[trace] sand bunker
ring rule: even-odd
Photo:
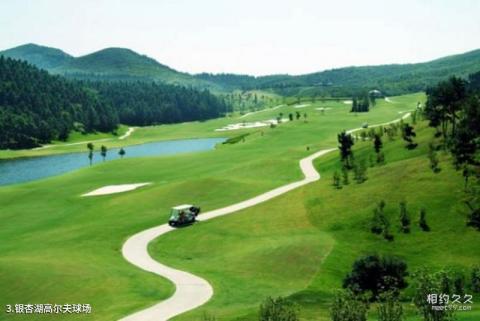
[[[216,131],[226,131],[244,129],[252,128],[269,126],[272,124],[278,125],[278,123],[277,119],[272,119],[268,120],[252,122],[244,122],[240,123],[230,124],[224,127],[217,129],[214,130]],[[286,122],[289,120],[285,118],[284,118],[280,121],[282,122]]]
[[[315,108],[316,110],[323,111],[330,110],[333,108],[329,107],[320,107],[319,108]]]
[[[300,105],[295,105],[294,108],[304,108],[310,106],[310,104],[298,104]]]
[[[342,102],[345,104],[351,104],[354,102],[351,100],[346,100]]]
[[[84,196],[94,196],[105,195],[124,192],[134,190],[143,186],[149,185],[152,184],[148,182],[146,183],[127,184],[117,185],[110,185],[99,188],[88,193],[81,195]]]

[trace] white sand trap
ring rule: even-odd
[[[384,99],[385,101],[390,103],[394,103],[394,101],[392,101],[389,97],[385,97]]]
[[[346,100],[342,102],[345,104],[351,104],[354,102],[351,100]]]
[[[310,104],[298,104],[300,105],[295,105],[294,108],[304,108],[310,106]]]
[[[224,127],[217,129],[214,130],[216,131],[227,131],[243,129],[262,127],[270,126],[272,124],[277,124],[278,126],[278,121],[275,119],[271,119],[269,120],[260,121],[252,122],[244,122],[240,123],[230,124]],[[285,122],[289,120],[285,118],[284,118],[280,122]]]
[[[81,195],[84,196],[96,196],[105,195],[124,192],[134,190],[143,186],[149,185],[152,184],[148,182],[146,183],[127,184],[115,185],[110,185],[99,188],[88,193]]]
[[[323,111],[330,110],[333,108],[327,107],[320,107],[319,108],[315,108],[316,110]]]
[[[271,108],[267,108],[260,110],[252,112],[249,112],[245,114],[240,116],[239,118],[244,118],[251,115],[263,112],[277,109],[284,106],[285,105],[279,105]]]

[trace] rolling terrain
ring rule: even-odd
[[[122,258],[121,246],[130,235],[165,222],[171,206],[189,202],[200,205],[205,212],[245,200],[266,191],[302,178],[297,161],[315,151],[336,146],[336,134],[341,130],[359,127],[366,122],[372,124],[386,122],[399,118],[425,98],[422,94],[390,98],[392,102],[380,101],[369,113],[349,114],[350,106],[341,102],[319,101],[298,108],[287,106],[249,115],[241,119],[222,118],[209,121],[140,128],[124,140],[132,142],[187,137],[221,136],[233,138],[246,133],[245,141],[222,145],[213,151],[167,157],[152,157],[125,159],[107,162],[60,176],[25,184],[0,187],[0,218],[4,223],[0,233],[0,287],[13,289],[0,294],[0,305],[26,302],[91,303],[93,308],[92,320],[115,320],[169,297],[174,289],[169,282],[134,267]],[[479,233],[465,227],[465,220],[457,210],[460,206],[458,190],[463,181],[461,175],[452,168],[447,155],[442,156],[440,174],[430,172],[426,151],[433,132],[421,121],[417,126],[419,148],[407,151],[401,138],[385,142],[386,165],[369,168],[367,181],[359,185],[353,182],[339,191],[331,187],[331,174],[339,166],[336,152],[316,160],[315,166],[324,179],[239,213],[194,225],[163,236],[150,245],[149,251],[153,257],[167,264],[199,275],[213,285],[215,295],[205,306],[177,318],[181,320],[200,320],[204,311],[222,320],[250,320],[256,318],[258,306],[266,296],[287,295],[300,305],[302,320],[327,320],[329,301],[356,257],[370,251],[389,252],[404,258],[412,270],[424,264],[434,268],[446,266],[467,269],[479,259],[476,247],[460,245],[456,235],[462,234],[462,242],[478,244]],[[406,197],[413,219],[420,206],[426,206],[432,232],[426,235],[414,227],[410,235],[400,235],[395,231],[396,240],[390,244],[368,232],[368,221],[376,201],[384,198],[393,223],[400,197]],[[228,132],[213,131],[229,123],[272,119],[282,112],[285,116],[298,110],[308,113],[307,123],[302,119],[284,123],[274,128],[264,127]],[[132,192],[81,199],[80,194],[107,185],[150,181],[154,184]],[[366,159],[372,151],[370,141],[355,144],[355,154]],[[479,315],[476,311],[459,315],[459,321],[475,321]],[[83,316],[59,315],[57,319],[81,320]],[[85,150],[84,146],[62,146],[64,150]],[[418,320],[405,301],[410,320]],[[17,315],[14,320],[28,320],[28,316]],[[446,255],[444,250],[453,246],[455,250]],[[55,147],[37,152],[54,152]]]
[[[278,94],[290,96],[294,95],[305,96],[350,96],[366,90],[378,89],[389,95],[396,95],[424,91],[428,86],[453,75],[464,77],[480,70],[480,49],[419,63],[345,67],[294,76],[290,75],[271,75],[255,77],[247,75],[225,74],[211,74],[205,73],[194,75],[178,71],[162,64],[153,59],[124,48],[108,48],[80,57],[73,57],[60,50],[31,44],[0,51],[0,55],[26,60],[50,72],[79,79],[160,81],[178,85],[206,88],[216,92],[230,92],[237,89],[246,90],[260,89],[265,90],[272,89]]]

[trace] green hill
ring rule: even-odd
[[[296,76],[282,75],[274,75],[257,77],[229,74],[200,74],[195,77],[233,88],[252,89],[259,89],[274,88],[279,93],[287,95],[323,95],[346,96],[356,92],[374,89],[379,89],[389,95],[394,95],[425,90],[427,86],[454,75],[464,77],[480,70],[480,49],[461,54],[449,56],[423,63],[407,64],[394,64],[373,66],[347,67],[334,69],[308,74]]]
[[[55,68],[59,66],[63,65],[75,59],[70,55],[66,53],[59,49],[33,44],[26,44],[0,52],[0,54],[8,57],[16,59],[25,60],[34,65],[42,69],[47,69]]]
[[[274,89],[277,94],[285,95],[318,96],[350,96],[366,90],[379,89],[387,95],[396,95],[421,91],[425,90],[428,85],[440,81],[453,75],[464,77],[480,70],[480,49],[456,55],[448,56],[427,62],[408,64],[395,64],[372,66],[354,66],[334,69],[302,75],[294,76],[282,74],[257,77],[247,75],[227,74],[211,74],[205,73],[194,75],[178,71],[160,63],[149,57],[124,48],[108,48],[80,57],[73,57],[58,49],[29,44],[0,52],[0,54],[17,59],[25,60],[52,73],[64,75],[71,78],[97,80],[127,80],[160,81],[167,83],[221,91],[264,89]]]
[[[25,60],[34,65],[40,68],[45,69],[51,73],[58,74],[71,78],[87,80],[125,80],[158,81],[174,84],[202,88],[218,89],[219,86],[203,80],[198,79],[187,73],[182,73],[160,63],[153,59],[125,48],[108,48],[80,57],[73,57],[58,49],[51,48],[33,44],[29,44],[2,51],[0,51],[0,55],[2,55],[16,59]]]

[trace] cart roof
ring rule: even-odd
[[[192,205],[186,204],[182,205],[180,205],[173,207],[173,209],[177,210],[190,209],[188,208],[192,207]]]

